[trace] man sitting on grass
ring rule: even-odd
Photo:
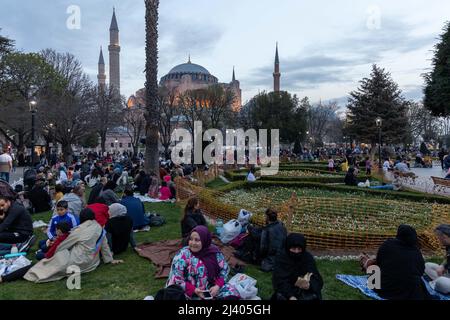
[[[16,201],[14,201],[7,197],[0,195],[0,243],[13,244],[23,243],[30,239],[33,234],[33,228],[31,216],[23,206]]]

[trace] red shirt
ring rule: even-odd
[[[167,200],[171,198],[172,196],[171,192],[169,188],[170,187],[161,187],[160,191],[161,195],[159,198],[159,200]]]
[[[99,203],[95,203],[90,205],[86,206],[94,212],[95,216],[95,220],[103,227],[105,226],[109,219],[109,208],[107,205]]]
[[[69,235],[69,233],[68,233],[60,235],[56,238],[53,244],[48,250],[45,254],[45,258],[48,259],[52,258],[55,253],[57,248]]]

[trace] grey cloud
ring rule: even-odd
[[[301,53],[296,57],[283,59],[282,54],[280,58],[283,86],[288,90],[311,89],[325,83],[354,81],[350,71],[353,67],[378,63],[385,52],[404,53],[417,50],[424,47],[432,47],[436,40],[433,35],[413,35],[414,26],[397,19],[388,17],[381,20],[381,28],[372,30],[363,25],[351,35],[322,46],[312,46],[305,48],[302,52],[317,52],[321,54],[305,55]],[[258,86],[267,82],[273,71],[273,63],[256,69],[251,72],[246,82],[251,86]]]

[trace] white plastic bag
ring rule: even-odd
[[[238,216],[238,220],[241,224],[244,227],[248,225],[253,214],[250,212],[244,209],[241,209]]]
[[[227,283],[233,286],[234,286],[239,293],[240,297],[245,300],[252,300],[257,297],[258,291],[256,287],[257,280],[254,279],[246,274],[238,273]]]
[[[224,224],[222,233],[220,237],[221,242],[225,244],[226,244],[231,241],[241,233],[242,227],[239,221],[235,219],[233,219]]]

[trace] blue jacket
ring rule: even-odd
[[[70,213],[66,213],[65,215],[61,216],[57,215],[53,217],[52,218],[50,222],[48,232],[47,230],[47,235],[49,239],[52,239],[56,237],[56,228],[57,224],[64,221],[64,222],[68,222],[71,226],[71,228],[75,228],[79,225],[79,221],[77,217]]]
[[[145,211],[143,203],[138,199],[132,196],[126,196],[122,198],[121,203],[123,205],[127,208],[127,214],[133,221],[133,229],[136,229],[141,228],[149,224],[149,218],[145,216]]]

